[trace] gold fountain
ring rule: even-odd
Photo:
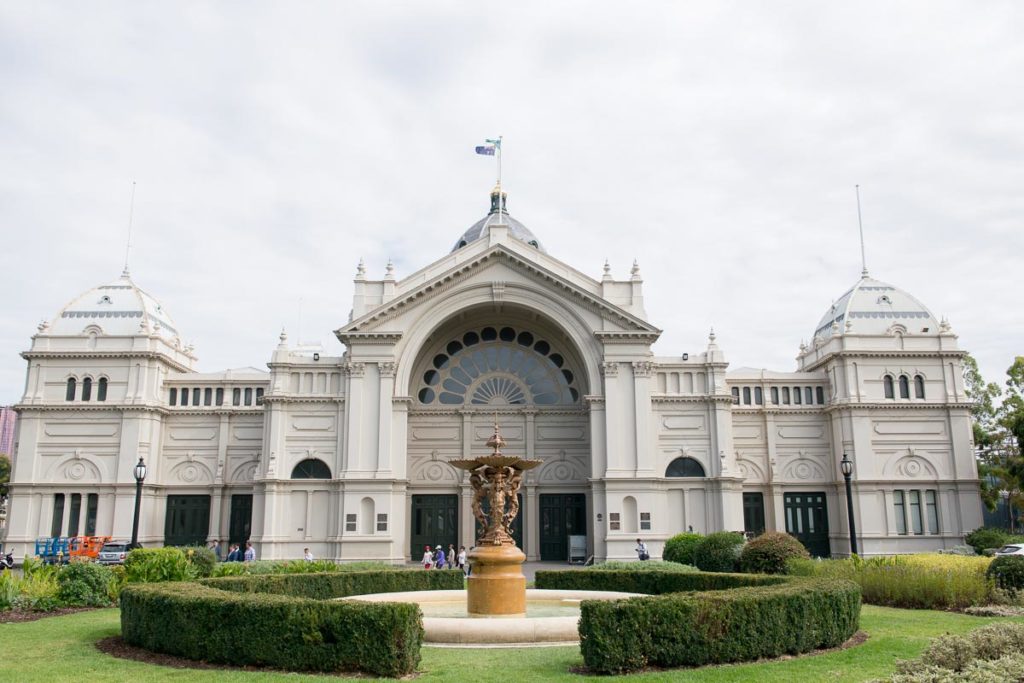
[[[494,452],[471,460],[461,459],[449,461],[451,465],[470,472],[470,482],[473,488],[472,511],[482,529],[475,548],[467,555],[473,569],[468,581],[468,613],[472,616],[524,616],[526,611],[526,581],[521,569],[526,556],[515,544],[511,534],[511,528],[519,513],[518,492],[522,482],[523,472],[541,465],[543,461],[523,459],[502,454],[500,449],[506,445],[495,420],[494,433],[486,443]],[[482,507],[485,499],[489,504],[489,511],[485,514]]]

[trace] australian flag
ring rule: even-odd
[[[488,145],[484,146],[476,146],[475,149],[476,153],[480,155],[488,155],[493,156],[496,152],[496,147],[493,145]]]

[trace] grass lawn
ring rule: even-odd
[[[87,680],[92,681],[177,681],[196,680],[235,681],[324,681],[324,676],[223,671],[174,669],[117,659],[101,653],[93,647],[96,640],[120,633],[118,610],[106,609],[17,624],[0,624],[0,664],[4,676],[15,681]],[[614,678],[594,676],[592,680],[697,681],[721,682],[730,681],[862,681],[892,673],[896,659],[917,657],[930,638],[947,632],[960,633],[991,623],[993,619],[930,611],[918,611],[864,606],[860,627],[871,636],[865,644],[848,650],[784,661],[659,672]],[[583,678],[568,671],[583,662],[577,647],[563,647],[514,650],[502,649],[448,649],[424,647],[420,670],[423,681],[544,681],[559,680],[580,682]]]

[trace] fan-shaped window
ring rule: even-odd
[[[884,394],[884,398],[891,399],[895,398],[894,389],[894,384],[892,376],[886,374],[883,378]]]
[[[563,355],[553,352],[551,343],[537,337],[535,333],[506,326],[499,328],[488,327],[466,332],[458,338],[446,342],[432,358],[429,367],[423,372],[416,395],[421,404],[460,405],[467,403],[475,405],[555,405],[578,403],[580,396],[575,374],[567,367]]]
[[[331,474],[329,468],[322,460],[311,458],[300,461],[293,469],[291,479],[331,479]]]
[[[68,378],[66,386],[66,401],[74,401],[75,399],[77,384],[76,378]]]
[[[704,467],[696,460],[690,457],[680,457],[672,461],[669,465],[666,471],[666,477],[706,477]]]
[[[909,378],[905,375],[901,375],[899,378],[899,393],[901,399],[909,399],[910,396],[909,391]]]
[[[919,399],[925,399],[925,388],[924,379],[922,375],[919,374],[914,376],[915,397]]]
[[[106,401],[107,395],[108,381],[106,377],[101,377],[98,381],[97,397],[97,401]]]

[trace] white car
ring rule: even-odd
[[[996,551],[995,556],[1024,555],[1024,544],[1009,544],[1000,548]]]

